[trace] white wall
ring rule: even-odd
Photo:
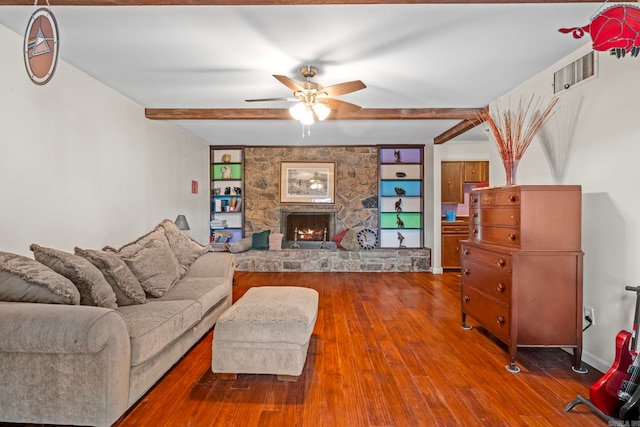
[[[52,80],[44,86],[37,86],[28,79],[22,57],[22,37],[0,25],[0,163],[0,250],[31,256],[29,245],[35,243],[72,252],[74,247],[101,248],[105,245],[118,247],[145,233],[165,218],[174,220],[178,214],[185,214],[191,227],[189,235],[202,243],[208,242],[208,146],[168,123],[144,119],[144,108],[62,61],[58,65]],[[199,195],[191,194],[191,180],[199,181]]]
[[[618,59],[606,52],[596,52],[599,65],[599,77],[575,86],[560,97],[560,104],[580,92],[585,99],[578,120],[574,143],[568,163],[564,183],[583,185],[582,247],[584,252],[584,304],[595,308],[595,324],[584,332],[584,360],[600,370],[607,370],[615,358],[615,336],[621,329],[631,330],[634,312],[635,294],[624,290],[625,285],[640,286],[640,201],[636,179],[640,156],[640,63],[638,58],[629,57]],[[553,184],[549,166],[539,143],[534,141],[521,160],[517,174],[517,184]],[[532,94],[552,95],[553,72],[589,52],[591,46],[585,45],[569,56],[502,97],[502,101]],[[500,173],[501,163],[496,151],[492,151],[492,177]]]

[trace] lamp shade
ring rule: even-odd
[[[304,103],[299,102],[289,108],[290,115],[296,120],[300,120],[305,110],[305,107]]]
[[[185,215],[180,214],[182,215],[178,215],[175,221],[176,226],[181,230],[190,230],[190,228]]]
[[[326,119],[330,113],[332,111],[325,104],[319,103],[317,103],[313,105],[313,110],[320,121],[322,121]]]

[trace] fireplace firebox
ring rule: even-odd
[[[282,231],[285,241],[283,247],[290,248],[294,241],[298,243],[299,247],[308,249],[325,247],[330,248],[330,239],[334,232],[334,227],[335,217],[334,212],[304,212],[282,211],[281,216]]]

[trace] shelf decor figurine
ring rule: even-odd
[[[542,109],[541,105],[543,101],[541,97],[536,98],[534,94],[526,104],[521,97],[516,109],[509,107],[505,110],[501,110],[496,103],[483,111],[480,115],[480,120],[486,121],[492,138],[496,144],[506,172],[506,185],[511,186],[516,184],[515,176],[519,162],[536,134],[551,116],[559,98],[554,97],[547,107]]]

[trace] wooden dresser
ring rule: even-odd
[[[553,347],[574,348],[574,370],[581,371],[582,336],[582,279],[581,222],[581,186],[524,185],[519,186],[481,188],[472,190],[470,195],[469,228],[469,240],[461,242],[461,304],[463,329],[472,329],[467,323],[467,315],[508,346],[510,361],[507,370],[519,372],[516,362],[517,347]]]

